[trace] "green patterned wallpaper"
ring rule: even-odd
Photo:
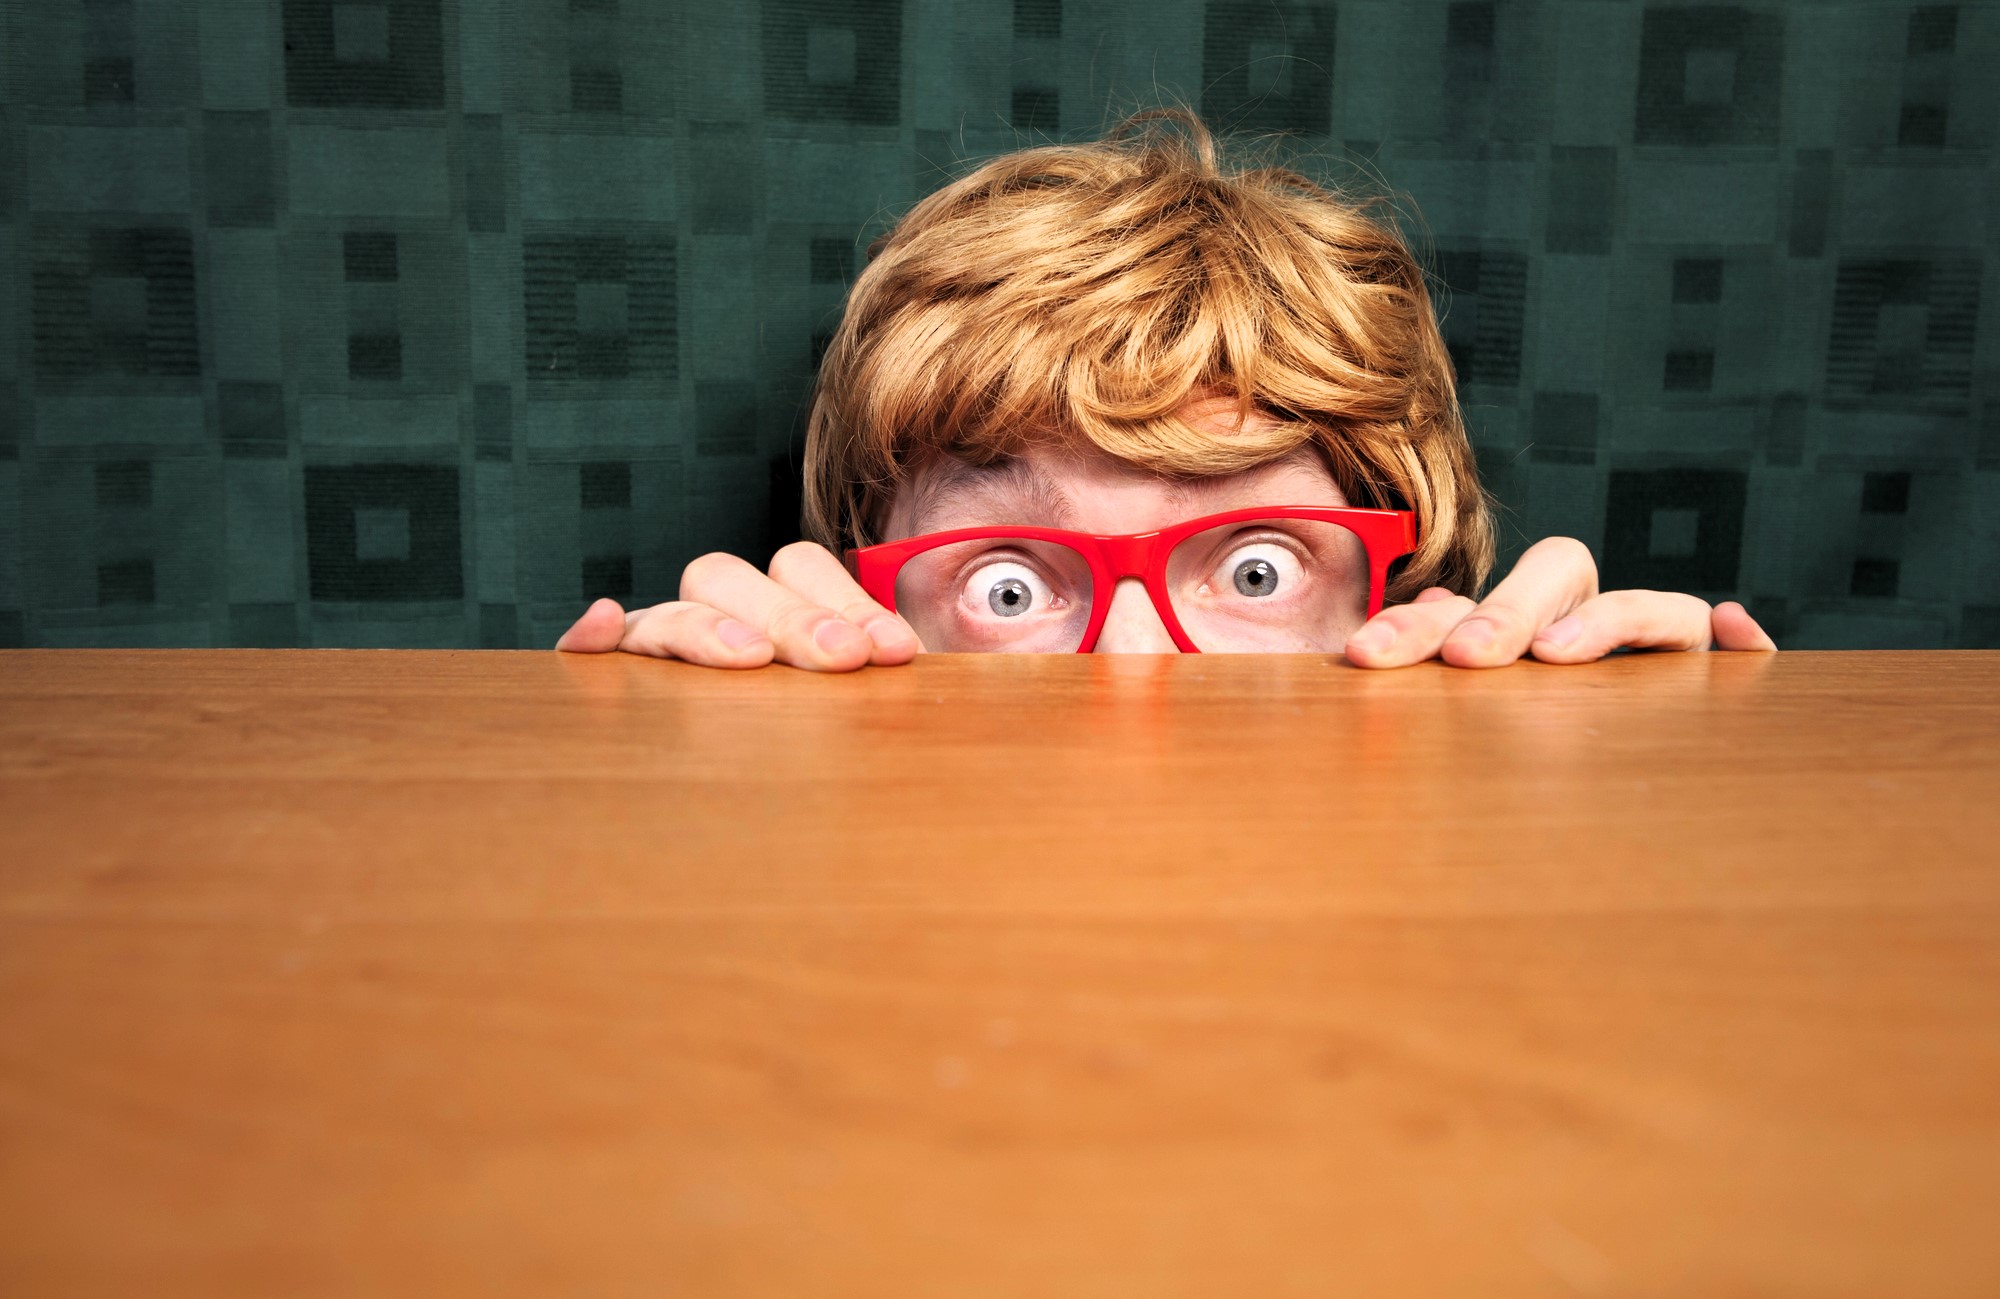
[[[1742,598],[1787,647],[2000,645],[2000,167],[2000,4],[1657,4],[1626,0],[998,0],[776,0],[738,4],[589,0],[0,0],[0,645],[548,646],[590,598],[671,599],[684,561],[714,547],[762,557],[796,532],[798,438],[811,371],[869,236],[963,164],[1031,142],[1088,136],[1134,106],[1183,101],[1226,130],[1289,134],[1338,176],[1361,166],[1411,197],[1423,215],[1480,464],[1503,501],[1509,551],[1550,532],[1587,540],[1611,583]]]

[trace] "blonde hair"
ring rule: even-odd
[[[1474,594],[1493,564],[1493,524],[1457,407],[1452,369],[1420,266],[1391,223],[1372,214],[1383,200],[1352,200],[1279,166],[1225,171],[1212,136],[1191,113],[1163,109],[1130,118],[1097,143],[1032,148],[997,158],[923,200],[883,239],[853,288],[818,375],[808,426],[804,515],[808,535],[831,547],[869,544],[890,500],[916,465],[939,453],[982,464],[1038,444],[1088,445],[1164,475],[1203,476],[1238,473],[1316,443],[1351,504],[1414,509],[1421,541],[1388,592],[1397,601],[1431,584]],[[1192,394],[1206,391],[1236,400],[1239,423],[1255,412],[1270,417],[1225,436],[1196,431],[1173,414]]]

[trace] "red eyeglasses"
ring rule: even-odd
[[[846,559],[862,588],[879,603],[905,617],[930,651],[1089,652],[1095,647],[1119,580],[1140,579],[1168,633],[1182,652],[1237,650],[1335,652],[1361,623],[1381,610],[1389,566],[1416,546],[1415,515],[1408,511],[1309,506],[1244,508],[1201,517],[1151,532],[1113,536],[1028,526],[979,527],[940,532],[849,551]]]

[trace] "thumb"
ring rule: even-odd
[[[1712,615],[1712,628],[1715,647],[1724,650],[1776,651],[1777,645],[1740,603],[1729,601],[1715,606]]]
[[[554,648],[560,651],[590,653],[610,652],[618,649],[627,627],[623,609],[617,602],[608,598],[599,598],[558,640]]]

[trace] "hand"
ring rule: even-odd
[[[1509,575],[1478,603],[1440,588],[1428,588],[1408,604],[1385,609],[1349,638],[1344,654],[1351,662],[1367,668],[1396,667],[1435,657],[1458,667],[1493,667],[1514,662],[1527,653],[1546,663],[1590,663],[1619,647],[1684,650],[1777,650],[1774,642],[1739,603],[1728,602],[1712,607],[1692,595],[1642,590],[1598,591],[1596,566],[1587,547],[1572,538],[1548,538],[1527,549]]]
[[[558,641],[555,649],[576,652],[626,651],[723,668],[757,668],[775,661],[819,671],[851,671],[870,664],[881,666],[908,663],[922,648],[910,625],[869,598],[830,551],[811,542],[796,542],[774,554],[768,575],[737,556],[714,552],[696,559],[683,572],[678,600],[628,612],[612,599],[598,599]]]

